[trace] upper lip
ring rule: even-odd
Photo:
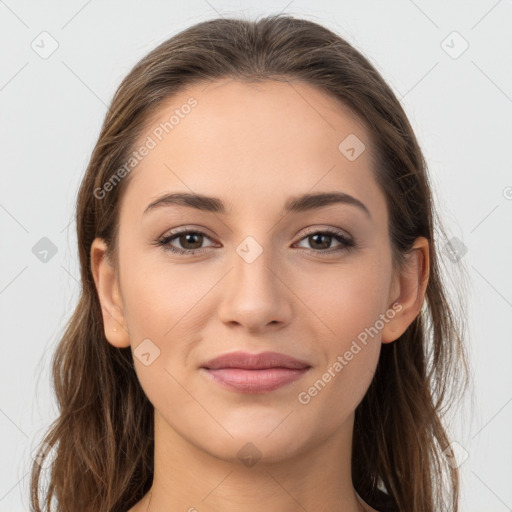
[[[212,369],[229,368],[252,369],[284,368],[297,369],[301,369],[311,367],[308,363],[285,354],[269,351],[255,354],[239,351],[224,354],[207,361],[200,366],[203,368]]]

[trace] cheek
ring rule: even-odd
[[[188,363],[187,356],[192,346],[190,332],[186,332],[190,322],[198,319],[194,314],[198,308],[191,307],[200,300],[200,289],[190,286],[190,280],[186,280],[182,272],[172,272],[149,264],[145,266],[142,260],[133,268],[125,267],[125,275],[130,277],[126,279],[123,289],[125,315],[130,337],[131,348],[137,377],[145,394],[157,410],[170,410],[177,405],[183,412],[192,405],[186,401],[187,395],[179,383],[183,381],[184,368]]]
[[[341,265],[329,265],[322,269],[313,269],[309,272],[303,272],[295,288],[296,292],[310,311],[308,318],[322,329],[328,346],[343,347],[367,328],[371,327],[378,319],[380,314],[385,312],[387,306],[390,272],[390,266],[385,262],[374,259],[369,256],[364,258],[356,258]]]
[[[135,367],[142,386],[150,398],[164,386],[169,392],[172,388],[178,395],[181,390],[172,376],[181,381],[188,368],[197,363],[191,357],[191,353],[201,336],[205,325],[212,316],[214,311],[211,301],[208,301],[208,293],[219,279],[211,272],[200,273],[189,267],[167,262],[162,256],[158,262],[141,254],[137,258],[125,259],[124,265],[121,269],[124,312],[128,328]]]
[[[316,326],[312,331],[318,350],[322,355],[320,366],[302,390],[304,394],[302,403],[315,401],[319,407],[327,402],[341,414],[354,409],[363,397],[373,377],[380,353],[382,324],[381,315],[386,312],[389,281],[389,268],[381,261],[368,259],[352,265],[344,265],[336,268],[332,267],[322,273],[316,273],[314,281],[307,279],[303,281],[299,294],[306,304],[310,305],[313,315],[308,315],[307,324]]]
[[[347,278],[343,285],[333,286],[325,293],[316,295],[317,307],[323,322],[328,327],[321,331],[329,334],[315,337],[318,341],[317,351],[322,354],[320,363],[310,378],[305,380],[296,398],[303,416],[316,424],[315,428],[328,432],[334,432],[356,408],[363,398],[371,383],[378,363],[381,347],[379,330],[374,327],[381,313],[382,298],[374,279],[366,273],[366,278],[362,280],[355,277]]]
[[[167,262],[161,257],[158,262],[142,253],[138,259],[126,260],[122,270],[123,282],[122,281],[124,311],[132,339],[132,343],[136,342],[142,337],[154,338],[156,342],[172,335],[186,316],[188,311],[198,302],[207,289],[208,282],[201,279],[194,278],[194,273],[183,269],[181,266]]]

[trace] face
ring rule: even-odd
[[[131,346],[140,385],[171,432],[218,458],[234,461],[240,448],[250,441],[269,460],[291,457],[332,436],[350,422],[373,377],[382,343],[397,339],[417,313],[422,300],[410,299],[411,284],[393,273],[385,198],[373,175],[370,137],[356,117],[321,91],[304,83],[263,82],[252,85],[228,80],[190,87],[165,103],[145,127],[138,148],[151,138],[156,143],[134,169],[120,206],[119,265],[116,271],[98,257],[103,248],[98,238],[92,248],[96,282],[102,302],[107,340],[117,347]],[[236,350],[257,354],[271,350],[306,362],[306,371],[280,371],[291,380],[275,389],[252,388],[249,392],[220,384],[203,365],[210,359]],[[220,203],[209,201],[159,201],[164,195],[179,193],[216,197]],[[179,119],[167,133],[160,127],[193,96],[196,106],[179,110]],[[299,200],[304,194],[337,194],[304,201]],[[229,374],[227,378],[247,378],[247,370]]]

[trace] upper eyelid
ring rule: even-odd
[[[341,235],[345,236],[348,238],[353,239],[352,235],[350,235],[347,231],[340,228],[330,227],[322,227],[315,226],[311,227],[307,227],[305,232],[301,238],[303,238],[311,234],[328,232],[329,233]]]

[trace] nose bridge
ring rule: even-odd
[[[233,257],[234,272],[233,273],[233,283],[240,300],[263,300],[268,304],[275,301],[280,291],[276,289],[275,276],[269,269],[277,265],[270,242],[270,236],[263,241],[261,236],[259,237],[262,243],[258,242],[254,236],[249,235],[243,239],[241,243],[236,247]]]
[[[244,325],[252,331],[271,323],[287,323],[291,314],[291,305],[288,300],[285,286],[279,281],[279,264],[274,256],[274,252],[269,244],[260,243],[254,236],[246,236],[236,247],[231,259],[233,269],[228,277],[219,308],[219,314],[223,322],[233,322]],[[270,236],[264,239],[270,241]]]

